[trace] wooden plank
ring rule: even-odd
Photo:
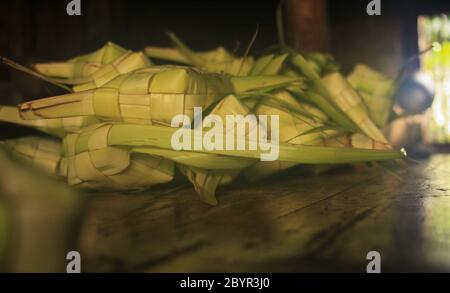
[[[264,182],[252,184],[242,183],[222,189],[219,196],[220,206],[210,207],[198,201],[192,188],[188,187],[173,191],[164,189],[157,191],[132,194],[104,194],[93,197],[90,203],[90,215],[82,245],[87,261],[86,268],[91,271],[147,271],[151,272],[258,271],[266,272],[297,271],[365,271],[367,251],[376,250],[381,253],[385,270],[404,271],[431,270],[448,271],[450,242],[449,231],[450,188],[442,175],[450,172],[450,157],[440,156],[427,163],[405,167],[382,166],[340,170],[319,176],[309,175],[300,167]]]

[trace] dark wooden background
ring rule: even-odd
[[[259,35],[252,52],[256,54],[261,53],[269,46],[277,42],[275,22],[275,11],[279,0],[257,1],[204,1],[200,0],[180,1],[168,1],[82,0],[82,16],[66,16],[66,6],[69,0],[16,0],[0,2],[0,53],[22,62],[27,62],[39,59],[63,59],[98,48],[107,41],[111,40],[135,50],[141,49],[146,45],[171,45],[165,34],[168,30],[175,32],[195,49],[209,49],[221,44],[233,51],[236,47],[239,53],[243,53],[257,25],[259,25]],[[357,62],[366,62],[386,71],[394,70],[402,60],[417,53],[416,17],[420,14],[441,13],[450,10],[449,0],[396,0],[382,1],[382,16],[367,16],[365,7],[370,0],[286,0],[286,19],[288,39],[296,48],[304,51],[317,50],[325,50],[333,53],[347,70]],[[10,77],[9,70],[0,68],[0,77],[6,79]]]

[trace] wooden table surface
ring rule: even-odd
[[[435,155],[426,161],[402,165],[390,164],[369,167],[341,168],[318,176],[305,172],[299,167],[257,183],[238,183],[218,190],[219,205],[213,207],[199,201],[192,187],[186,185],[176,188],[168,188],[132,194],[97,194],[90,197],[88,205],[89,216],[86,221],[81,243],[85,271],[170,272],[333,272],[349,271],[365,272],[368,261],[366,257],[367,253],[374,250],[381,253],[381,271],[450,271],[450,155]]]

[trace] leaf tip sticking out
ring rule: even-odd
[[[72,91],[69,87],[62,84],[62,83],[58,82],[51,78],[49,78],[42,74],[17,63],[3,56],[0,56],[0,63],[4,64],[14,69],[25,73],[40,79],[54,85],[59,87],[67,91],[72,92]]]
[[[247,58],[249,54],[252,47],[253,47],[254,43],[255,42],[259,32],[259,24],[257,24],[256,29],[249,44],[246,49],[245,53],[243,57],[239,68],[237,76],[238,74],[239,76],[242,71],[245,61]]]
[[[287,51],[287,49],[285,37],[285,31],[284,24],[283,11],[285,6],[285,0],[281,0],[278,4],[276,11],[276,22],[277,32],[280,50],[283,53]]]

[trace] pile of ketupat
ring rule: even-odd
[[[248,56],[237,57],[220,47],[209,52],[193,52],[174,35],[170,34],[175,46],[171,48],[148,47],[141,52],[132,52],[110,42],[97,51],[62,62],[38,64],[29,70],[3,57],[3,62],[68,90],[68,94],[30,101],[14,107],[4,106],[0,108],[0,120],[35,128],[46,133],[50,137],[27,137],[2,142],[3,147],[11,153],[56,176],[65,178],[70,185],[95,190],[138,190],[169,182],[173,179],[176,168],[193,184],[201,199],[210,204],[217,204],[215,193],[217,187],[232,182],[239,175],[251,180],[258,180],[299,164],[337,164],[399,159],[404,157],[404,152],[391,149],[381,130],[388,122],[396,85],[395,81],[363,65],[357,65],[352,73],[346,77],[339,72],[339,68],[331,56],[319,53],[303,55],[298,53],[270,54],[256,58]],[[201,107],[206,115],[279,115],[279,156],[277,161],[259,161],[260,150],[229,151],[225,150],[174,150],[171,145],[171,138],[177,128],[171,127],[171,119],[180,113],[194,119],[194,107]],[[151,58],[184,65],[152,65]]]

